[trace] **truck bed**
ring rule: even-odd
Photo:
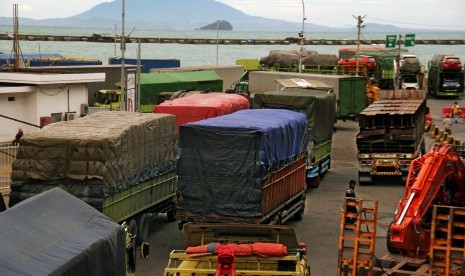
[[[279,225],[244,224],[234,223],[202,223],[200,224],[186,224],[183,229],[184,244],[187,248],[205,245],[210,243],[221,242],[221,244],[245,244],[249,245],[255,242],[274,243],[282,245],[287,248],[287,254],[280,257],[268,257],[266,258],[255,255],[241,256],[235,255],[236,259],[234,264],[236,275],[310,275],[310,268],[307,263],[306,250],[305,246],[302,248],[298,242],[293,228],[289,226]],[[214,275],[218,266],[216,253],[196,255],[189,254],[184,250],[172,250],[164,275]]]
[[[256,256],[240,257],[236,257],[236,261],[234,265],[236,275],[305,275],[304,272],[306,268],[304,263],[301,259],[301,254],[298,252],[289,252],[285,257],[272,257],[264,258]],[[165,269],[163,275],[190,275],[194,274],[199,276],[204,275],[214,275],[216,272],[218,264],[216,255],[192,257],[183,250],[174,250],[170,253],[170,257],[168,265]]]

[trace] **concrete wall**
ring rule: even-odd
[[[17,92],[13,91],[10,93],[6,92],[0,93],[0,114],[33,124],[39,126],[40,124],[40,117],[49,117],[53,113],[62,113],[75,111],[78,118],[81,114],[81,104],[87,104],[88,99],[87,88],[86,84],[52,84],[46,85],[31,86],[30,92]],[[22,128],[24,133],[36,132],[39,128],[15,121],[0,117],[0,142],[8,142],[13,140],[17,132],[18,128]]]

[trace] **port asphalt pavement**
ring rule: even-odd
[[[355,138],[358,131],[358,121],[347,121],[338,121],[336,125],[336,131],[333,137],[331,169],[323,178],[319,187],[308,191],[304,218],[300,221],[291,221],[287,224],[295,228],[299,241],[307,244],[307,253],[311,267],[311,272],[313,276],[337,275],[338,247],[340,224],[340,218],[344,195],[350,179],[357,179],[358,173],[357,166]],[[357,197],[378,201],[378,220],[375,250],[376,257],[381,258],[387,254],[386,243],[386,230],[389,223],[393,220],[398,201],[404,196],[404,188],[399,179],[387,179],[373,184],[361,186],[357,184],[355,189]],[[183,248],[182,234],[178,229],[178,222],[168,222],[164,216],[157,216],[151,223],[150,248],[151,254],[149,258],[145,260],[137,259],[137,275],[162,275],[164,268],[167,264],[170,251]],[[428,98],[427,103],[431,110],[434,124],[442,129],[442,108],[451,106],[457,100],[460,106],[465,106],[465,102],[460,99],[445,99]],[[458,139],[465,140],[465,120],[453,124],[452,135]],[[426,143],[427,151],[434,142],[433,139],[426,137]]]

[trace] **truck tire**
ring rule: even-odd
[[[174,203],[172,207],[172,208],[169,209],[166,214],[167,215],[167,219],[169,222],[173,222],[176,221],[176,210],[174,206]]]
[[[138,247],[143,242],[147,242],[149,238],[150,228],[150,218],[148,214],[147,213],[143,213],[138,217],[137,221],[137,225],[138,233],[136,237],[137,245]]]
[[[297,221],[298,221],[302,220],[305,212],[305,201],[303,201],[302,208],[302,209],[297,212],[293,215],[293,219]]]
[[[393,254],[399,254],[399,250],[392,245],[391,240],[391,225],[395,222],[391,222],[388,227],[387,232],[386,245],[388,252],[389,252]]]

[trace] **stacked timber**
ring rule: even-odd
[[[414,153],[418,147],[424,133],[426,104],[426,100],[398,99],[393,99],[389,100],[381,100],[373,103],[362,111],[359,115],[359,124],[360,130],[356,138],[357,146],[359,153],[391,153],[395,152]]]
[[[23,200],[33,195],[59,185],[101,211],[104,197],[115,194],[148,179],[153,178],[168,172],[174,172],[178,145],[175,116],[167,114],[139,113],[111,111],[113,112],[99,112],[85,117],[70,121],[65,121],[51,124],[37,132],[24,135],[21,140],[16,159],[12,166],[12,181],[10,199],[10,205]]]

